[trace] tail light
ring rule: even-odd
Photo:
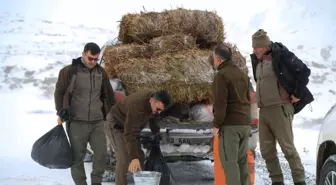
[[[116,102],[118,102],[124,100],[126,97],[125,93],[122,91],[114,91],[114,95]]]
[[[252,91],[250,93],[250,103],[252,104],[256,103],[256,92]]]
[[[253,120],[252,125],[256,125],[255,126],[259,124],[259,120],[258,119],[254,119],[256,120]]]

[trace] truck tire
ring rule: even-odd
[[[115,180],[115,172],[116,160],[114,152],[108,149],[106,160],[106,167],[105,172],[104,172],[102,181],[105,182],[114,182]],[[93,162],[93,158],[94,154],[90,149],[87,149],[86,156],[85,154],[84,162]]]
[[[336,155],[332,155],[326,160],[321,169],[320,174],[316,174],[321,176],[320,177],[319,184],[317,185],[332,184],[332,185],[336,184]],[[331,183],[326,183],[326,182],[330,182]]]
[[[107,167],[103,175],[103,177],[102,181],[105,182],[114,182],[115,180],[115,171],[116,161],[114,152],[110,152],[107,157]]]
[[[256,158],[256,154],[255,150],[253,150],[251,149],[252,154],[254,158],[255,160]]]
[[[84,162],[87,163],[94,161],[93,160],[93,153],[89,150],[87,149],[84,159]]]

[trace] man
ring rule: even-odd
[[[60,124],[67,120],[67,129],[73,153],[73,164],[71,168],[71,175],[76,185],[87,185],[85,171],[83,161],[86,151],[88,141],[94,152],[93,167],[91,175],[92,185],[100,185],[102,181],[102,176],[105,170],[107,150],[106,141],[106,137],[104,133],[104,121],[109,110],[115,103],[113,95],[113,91],[107,75],[103,68],[97,64],[100,49],[98,45],[94,43],[86,43],[81,57],[72,60],[72,64],[67,66],[60,70],[58,79],[56,84],[55,95],[55,102],[58,118],[57,122]]]
[[[225,171],[226,181],[227,185],[249,185],[250,181],[247,163],[248,140],[251,129],[251,113],[249,89],[249,80],[247,75],[234,63],[237,61],[232,61],[232,52],[229,46],[220,43],[213,51],[214,64],[218,71],[215,76],[213,84],[213,99],[214,122],[213,120],[214,127],[213,131],[215,135],[219,135],[219,153],[222,165]]]
[[[160,129],[157,123],[159,118],[158,115],[169,106],[171,105],[172,101],[167,91],[161,91],[155,92],[148,90],[145,91],[137,92],[131,94],[113,106],[108,116],[106,124],[106,134],[111,142],[114,151],[116,156],[116,180],[115,178],[116,185],[127,185],[127,172],[134,172],[143,169],[144,158],[144,154],[141,148],[140,138],[140,132],[147,124],[149,121],[149,126],[153,134],[159,134]]]
[[[313,101],[313,97],[306,86],[309,80],[310,70],[307,66],[283,45],[277,42],[273,43],[264,30],[261,29],[252,35],[253,54],[251,55],[254,79],[257,83],[257,104],[260,109],[259,118],[259,134],[261,154],[266,161],[266,165],[272,181],[273,185],[283,185],[283,176],[277,155],[276,144],[277,140],[291,168],[293,180],[295,185],[305,185],[305,172],[299,155],[294,145],[293,139],[292,122],[294,114],[299,112],[304,106]]]

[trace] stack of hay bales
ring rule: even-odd
[[[175,102],[184,103],[189,103],[200,102],[211,103],[211,85],[215,72],[211,64],[212,58],[210,57],[213,46],[224,42],[224,28],[222,19],[216,13],[207,11],[179,9],[173,10],[166,10],[162,12],[152,12],[136,14],[127,14],[123,16],[120,25],[118,41],[116,45],[107,47],[104,51],[103,57],[105,64],[105,68],[111,78],[117,77],[121,79],[130,93],[145,89],[168,90],[173,96]],[[235,55],[245,64],[245,58],[241,56],[236,47],[232,45]]]

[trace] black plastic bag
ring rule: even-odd
[[[52,129],[37,140],[33,145],[31,153],[31,156],[34,161],[43,166],[52,169],[66,169],[72,166],[72,151],[64,129],[62,125],[58,125]]]
[[[151,151],[145,162],[145,171],[153,171],[160,172],[161,174],[161,176],[160,185],[171,185],[172,183],[172,174],[166,162],[165,161],[161,151],[160,146],[159,138],[157,137],[155,137],[155,139],[150,141],[151,149]]]

